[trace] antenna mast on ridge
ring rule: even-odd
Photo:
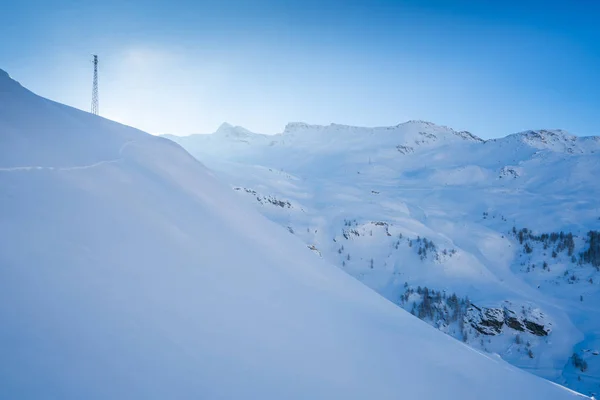
[[[98,91],[98,57],[97,55],[93,55],[94,72],[93,83],[92,99],[91,108],[91,113],[95,115],[99,114]]]

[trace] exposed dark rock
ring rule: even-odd
[[[505,306],[501,308],[480,308],[475,305],[471,305],[467,311],[465,318],[470,325],[481,334],[493,336],[501,333],[504,325],[511,329],[522,332],[526,331],[538,336],[547,336],[551,330],[540,323],[531,320],[524,316],[519,316],[513,311],[509,309]]]
[[[533,334],[539,336],[547,336],[549,332],[547,331],[546,330],[544,326],[531,321],[530,321],[526,319],[523,321],[528,331]]]
[[[504,319],[507,326],[513,329],[521,332],[525,330],[525,328],[523,324],[520,320],[515,317],[510,316]]]
[[[506,324],[508,327],[518,331],[525,331],[525,327],[523,322],[520,320],[515,312],[505,307],[504,308],[504,320]]]
[[[395,148],[402,154],[407,154],[412,153],[414,152],[414,148],[410,146],[400,145],[399,145]]]
[[[473,328],[482,334],[489,335],[496,335],[501,333],[504,322],[504,317],[501,309],[489,308],[480,308],[472,304],[467,310],[467,313],[465,317]]]

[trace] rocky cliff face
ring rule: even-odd
[[[536,309],[527,309],[523,307],[520,314],[510,309],[510,303],[506,302],[501,308],[493,308],[479,307],[473,304],[468,308],[464,318],[466,323],[470,325],[481,334],[494,336],[501,333],[505,326],[510,329],[522,332],[528,332],[538,336],[547,336],[551,331],[551,323],[546,321],[543,314]]]

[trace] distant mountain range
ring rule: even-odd
[[[368,128],[332,124],[325,126],[291,122],[280,135],[263,135],[224,123],[215,133],[182,137],[167,135],[227,181],[238,195],[303,242],[317,257],[333,263],[399,306],[476,349],[497,354],[514,365],[587,394],[600,393],[600,245],[597,234],[600,229],[600,137],[578,137],[561,130],[539,130],[517,133],[498,139],[484,140],[470,133],[422,121],[410,121],[396,126]]]

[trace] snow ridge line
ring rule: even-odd
[[[38,171],[42,170],[55,171],[68,171],[81,170],[93,168],[103,165],[108,164],[116,163],[122,160],[124,158],[120,157],[116,159],[100,161],[92,164],[80,166],[66,167],[55,167],[33,166],[9,167],[4,168],[0,168],[0,172],[9,172],[32,171]],[[123,144],[119,149],[119,155],[121,155],[125,148],[130,144],[136,141],[128,141]]]

